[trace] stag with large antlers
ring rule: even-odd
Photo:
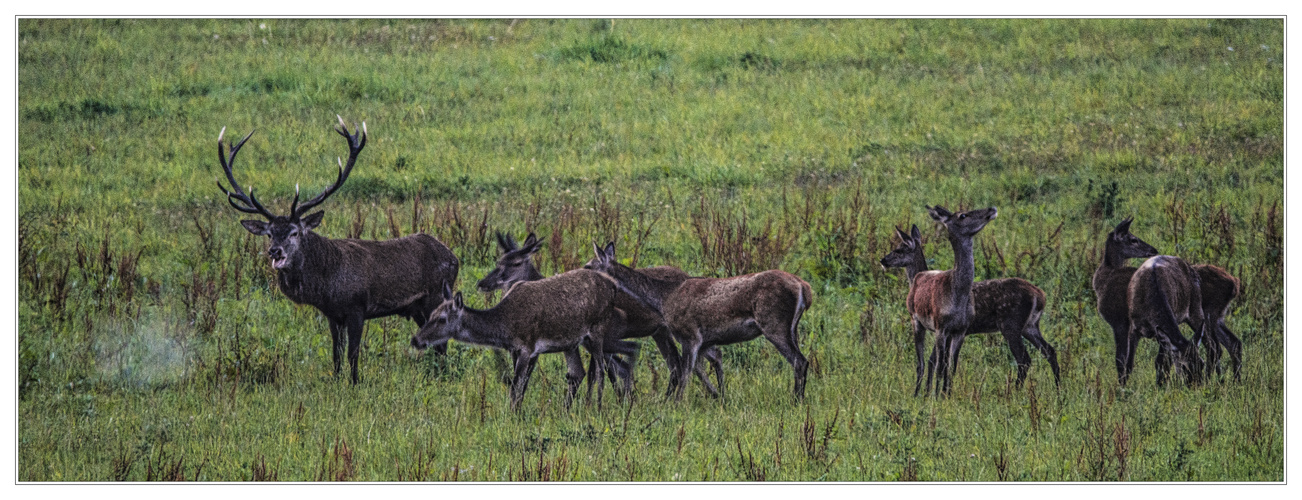
[[[242,212],[260,215],[267,220],[241,220],[242,224],[251,234],[269,236],[268,256],[277,274],[277,284],[283,294],[295,303],[312,305],[328,319],[333,349],[334,374],[338,377],[345,345],[351,370],[351,382],[359,382],[358,361],[364,320],[393,315],[409,318],[421,327],[442,301],[441,290],[455,281],[459,267],[459,261],[443,243],[429,235],[417,234],[386,241],[327,238],[312,232],[323,220],[323,211],[308,212],[322,203],[347,180],[367,140],[365,122],[357,133],[350,133],[340,117],[337,132],[348,141],[349,153],[347,162],[340,161],[336,181],[316,196],[300,204],[297,187],[288,216],[274,215],[257,200],[252,187],[246,192],[235,179],[232,170],[237,153],[253,133],[229,147],[229,156],[223,143],[224,127],[218,139],[219,161],[231,186],[229,190],[218,180],[218,185],[232,207]]]

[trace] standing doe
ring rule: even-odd
[[[1055,350],[1042,336],[1038,325],[1046,303],[1043,290],[1020,278],[1003,278],[976,282],[971,286],[974,305],[974,317],[966,334],[1001,332],[1017,364],[1017,386],[1021,386],[1028,373],[1031,361],[1022,341],[1023,337],[1037,348],[1048,360],[1054,375],[1056,385],[1060,385],[1060,375]],[[928,271],[919,229],[913,224],[910,235],[896,228],[900,244],[880,261],[883,268],[898,267],[905,268],[911,291],[914,287],[917,276]],[[925,328],[914,319],[916,369],[915,396],[919,394],[922,384]],[[935,364],[935,350],[927,365]]]
[[[1115,354],[1115,364],[1120,383],[1124,385],[1126,376],[1130,372],[1126,367],[1126,356],[1130,326],[1130,315],[1127,295],[1132,277],[1138,268],[1126,266],[1128,260],[1134,258],[1148,258],[1158,254],[1157,249],[1132,234],[1129,229],[1134,218],[1125,218],[1106,237],[1102,259],[1092,278],[1092,287],[1096,295],[1098,313],[1111,328],[1114,336]]]
[[[604,348],[608,337],[617,327],[618,319],[613,306],[615,286],[598,273],[580,269],[537,281],[516,284],[498,304],[488,309],[478,310],[465,306],[460,291],[453,295],[451,288],[445,288],[442,302],[431,315],[430,319],[411,340],[412,346],[422,350],[432,346],[445,345],[448,339],[505,350],[512,355],[514,373],[510,394],[511,409],[516,410],[522,400],[538,356],[544,353],[572,351],[582,345],[588,349],[598,371],[588,377],[588,393],[590,397],[593,379],[598,383],[598,403],[600,407],[604,383]],[[584,374],[581,364],[569,364],[567,375],[568,389],[565,403],[568,408]]]
[[[997,216],[997,208],[976,209],[955,214],[940,206],[928,207],[930,217],[946,226],[949,240],[955,256],[954,269],[941,271],[924,271],[915,276],[907,300],[907,307],[915,321],[915,346],[920,345],[924,329],[936,332],[932,358],[937,362],[927,364],[927,388],[930,393],[933,374],[936,378],[936,392],[942,395],[951,389],[953,370],[962,341],[976,317],[975,306],[972,293],[975,272],[972,238]]]
[[[798,400],[803,399],[808,363],[799,348],[797,326],[804,312],[809,308],[813,298],[811,287],[804,280],[778,269],[729,278],[689,278],[680,283],[658,279],[620,264],[616,259],[614,244],[610,243],[585,267],[599,271],[608,276],[623,290],[661,312],[683,350],[672,392],[681,400],[687,382],[702,351],[711,347],[749,341],[763,334],[791,364],[795,375],[794,395]],[[724,389],[721,369],[715,366],[720,396]]]
[[[251,234],[269,236],[268,256],[277,274],[278,287],[292,302],[314,306],[328,319],[331,335],[335,376],[339,375],[343,350],[347,345],[352,384],[358,383],[358,359],[364,320],[393,315],[405,316],[421,327],[439,302],[439,290],[456,280],[459,263],[451,251],[437,239],[423,233],[386,241],[326,238],[313,232],[323,219],[323,211],[304,215],[334,193],[347,179],[367,139],[365,122],[358,134],[350,134],[340,117],[337,132],[349,142],[349,158],[346,165],[341,161],[337,180],[315,197],[299,205],[297,190],[288,216],[274,215],[259,203],[250,187],[247,194],[235,179],[232,170],[236,155],[253,133],[231,146],[228,158],[223,145],[224,127],[218,139],[219,161],[231,186],[229,192],[219,181],[218,185],[236,211],[262,215],[267,220],[241,220],[242,224]]]
[[[1231,356],[1233,373],[1235,382],[1240,380],[1242,349],[1242,343],[1225,324],[1225,317],[1229,314],[1230,304],[1241,292],[1241,282],[1223,269],[1213,265],[1193,265],[1201,284],[1202,307],[1206,320],[1206,334],[1203,338],[1204,346],[1207,356],[1207,376],[1211,376],[1213,370],[1220,372],[1220,350],[1223,345]]]

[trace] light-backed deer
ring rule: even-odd
[[[1157,249],[1132,234],[1129,229],[1134,218],[1125,218],[1108,235],[1105,241],[1102,260],[1092,279],[1092,287],[1096,295],[1098,312],[1113,330],[1115,350],[1115,365],[1120,382],[1124,384],[1124,376],[1128,373],[1125,356],[1130,328],[1130,318],[1127,294],[1131,279],[1137,268],[1126,265],[1129,259],[1151,257],[1158,254]]]
[[[1138,339],[1143,337],[1157,340],[1164,355],[1157,358],[1157,382],[1162,384],[1172,363],[1185,375],[1187,383],[1194,384],[1201,380],[1203,363],[1197,352],[1197,344],[1204,339],[1204,321],[1200,279],[1191,266],[1176,256],[1158,255],[1148,259],[1139,267],[1131,278],[1127,293],[1130,321],[1130,328],[1124,353],[1125,370],[1119,378],[1123,386],[1132,370]],[[1193,329],[1192,341],[1185,339],[1178,329],[1181,322],[1187,322]]]
[[[682,349],[679,372],[673,392],[681,399],[688,379],[702,351],[711,347],[747,341],[762,335],[771,342],[792,366],[795,378],[794,393],[797,399],[803,399],[808,363],[799,348],[797,326],[804,312],[809,308],[813,298],[810,284],[793,275],[777,269],[729,278],[689,278],[678,284],[671,280],[660,280],[634,270],[617,262],[612,242],[587,266],[610,277],[631,295],[661,311]],[[723,391],[722,372],[718,370],[719,391]]]
[[[676,376],[679,351],[661,315],[625,293],[617,290],[615,306],[623,316],[624,329],[617,335],[619,339],[651,337],[665,360],[671,375],[671,388]],[[522,245],[517,245],[513,238],[508,235],[498,233],[498,243],[502,254],[497,261],[497,266],[478,282],[477,286],[480,291],[509,290],[516,283],[540,280],[543,276],[532,262],[532,256],[541,248],[541,241],[531,232]],[[609,372],[623,379],[626,393],[631,387],[631,364],[612,354],[608,354],[607,363],[613,369]],[[679,282],[689,278],[685,272],[671,266],[660,266],[640,270],[651,276],[661,279]],[[721,376],[718,348],[704,354],[716,368],[716,380]],[[717,391],[705,378],[704,374],[698,371],[698,376],[709,392],[717,395]],[[567,363],[574,363],[576,359],[567,356]]]
[[[291,301],[316,307],[329,321],[333,350],[334,374],[340,374],[342,354],[346,345],[353,384],[358,382],[358,360],[364,320],[393,315],[409,318],[420,327],[440,302],[439,290],[455,281],[459,266],[458,260],[444,244],[429,235],[420,234],[384,241],[326,238],[313,232],[323,219],[323,211],[304,215],[334,193],[348,178],[367,139],[365,122],[357,134],[350,134],[340,117],[337,132],[347,140],[350,152],[346,165],[340,160],[337,180],[316,196],[300,204],[297,189],[288,216],[274,215],[258,201],[251,187],[247,194],[233,176],[232,170],[237,153],[253,133],[230,147],[229,158],[223,145],[224,127],[218,139],[219,161],[231,186],[230,190],[218,182],[230,205],[239,211],[263,216],[267,220],[242,220],[242,225],[252,234],[269,236],[268,256],[277,274],[278,287]]]
[[[606,338],[618,326],[613,304],[616,287],[597,272],[580,269],[537,281],[517,284],[493,307],[481,310],[465,306],[460,292],[453,294],[450,288],[445,289],[442,302],[431,315],[429,320],[412,339],[412,347],[422,349],[445,344],[449,339],[506,350],[513,357],[514,373],[510,393],[511,409],[516,410],[522,400],[538,356],[545,353],[567,352],[582,346],[588,349],[597,367],[597,372],[589,377],[588,391],[590,396],[593,379],[598,383],[597,401],[600,407],[604,383],[604,349]],[[584,374],[581,366],[570,365],[567,375],[568,388],[566,402],[567,408]]]
[[[1001,332],[1017,364],[1017,386],[1021,386],[1029,371],[1031,360],[1022,342],[1024,337],[1048,359],[1057,386],[1061,382],[1055,349],[1042,337],[1039,324],[1046,302],[1043,290],[1020,278],[1005,278],[974,282],[972,288],[975,315],[966,335]],[[896,228],[896,235],[901,243],[879,261],[883,268],[904,267],[912,290],[918,275],[928,271],[920,232],[914,224],[910,234]],[[916,369],[915,396],[920,393],[924,371],[925,328],[915,318],[913,322],[914,330]],[[936,363],[935,355],[927,363]]]
[[[954,269],[941,271],[924,271],[915,276],[907,300],[907,306],[915,322],[915,346],[920,342],[921,329],[936,332],[932,358],[937,362],[927,364],[927,391],[931,392],[932,377],[936,378],[936,392],[940,394],[948,393],[952,383],[953,368],[964,336],[975,319],[975,303],[971,295],[975,271],[972,238],[997,216],[997,209],[993,207],[953,213],[940,206],[927,207],[931,218],[945,225],[955,257]]]
[[[1214,369],[1219,374],[1221,370],[1220,361],[1220,350],[1222,346],[1226,348],[1231,357],[1234,380],[1239,382],[1242,357],[1242,343],[1225,324],[1225,317],[1230,313],[1230,304],[1239,294],[1241,290],[1240,281],[1221,268],[1213,265],[1194,265],[1193,267],[1199,278],[1201,286],[1202,302],[1206,331],[1202,341],[1207,355],[1207,377],[1211,376]]]

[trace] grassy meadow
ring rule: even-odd
[[[18,481],[412,481],[1283,481],[1283,23],[1281,19],[899,20],[97,20],[19,19]],[[327,323],[314,308],[294,305],[277,290],[262,238],[247,234],[217,188],[216,138],[257,132],[240,154],[235,176],[273,211],[286,212],[297,183],[309,197],[333,181],[344,143],[331,129],[337,115],[368,127],[371,138],[348,182],[326,204],[322,236],[386,239],[422,231],[440,238],[462,259],[459,287],[475,307],[498,300],[472,290],[497,256],[492,232],[537,233],[545,243],[536,260],[545,275],[579,267],[592,256],[591,242],[614,239],[626,264],[675,265],[697,275],[722,277],[778,267],[809,281],[816,296],[800,327],[802,350],[811,362],[805,402],[793,401],[790,365],[764,340],[723,347],[729,397],[711,400],[695,381],[681,404],[662,400],[668,373],[653,345],[643,339],[634,399],[564,408],[563,357],[543,355],[519,413],[508,411],[504,356],[453,341],[446,359],[409,349],[414,323],[392,317],[367,322],[358,387],[332,377]],[[915,398],[913,355],[903,270],[883,271],[876,262],[893,247],[892,227],[920,226],[933,270],[953,266],[948,240],[923,207],[939,204],[952,209],[997,206],[1001,214],[975,240],[977,279],[1021,276],[1047,292],[1043,334],[1057,349],[1064,377],[1060,388],[1036,351],[1027,386],[1014,387],[1015,365],[998,334],[969,338],[950,398]],[[1157,343],[1143,340],[1129,387],[1117,386],[1111,331],[1097,314],[1090,280],[1111,226],[1134,215],[1132,232],[1167,254],[1224,267],[1244,283],[1227,323],[1245,344],[1242,380],[1156,387],[1152,365]]]

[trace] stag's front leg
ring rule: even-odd
[[[347,321],[348,341],[348,359],[351,371],[351,381],[355,386],[359,381],[358,365],[363,326],[363,316],[360,314],[355,314],[348,317]]]
[[[332,318],[328,318],[330,332],[332,345],[333,371],[334,376],[338,377],[341,371],[341,364],[343,357],[345,345],[344,326],[343,322]]]

